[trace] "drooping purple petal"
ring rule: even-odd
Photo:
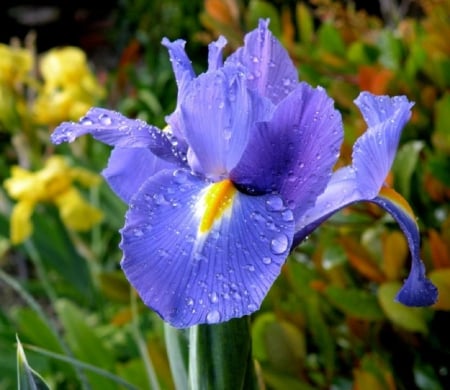
[[[263,193],[278,192],[291,208],[295,210],[295,214],[301,214],[313,206],[317,196],[323,192],[332,173],[332,169],[337,160],[343,136],[342,122],[339,112],[334,109],[333,102],[322,88],[314,89],[305,83],[300,83],[297,88],[278,105],[270,122],[258,123],[252,134],[247,147],[238,164],[231,173],[232,180],[250,192]]]
[[[413,214],[405,200],[397,193],[390,189],[383,189],[379,195],[371,201],[386,210],[395,218],[407,239],[411,254],[411,268],[410,273],[401,289],[397,295],[396,299],[401,303],[408,306],[428,306],[433,304],[437,301],[438,291],[436,287],[426,278],[424,265],[420,258],[420,236],[418,227]]]
[[[378,193],[392,165],[396,153],[402,130],[411,115],[411,107],[414,105],[403,96],[396,97],[380,96],[376,96],[367,92],[362,92],[354,102],[360,109],[369,128],[356,142],[353,149],[353,154],[352,158],[359,190],[362,196],[368,199],[375,197]]]
[[[275,105],[279,102],[293,90],[297,86],[298,80],[298,73],[286,50],[268,29],[269,20],[260,20],[258,28],[247,34],[245,38],[245,45],[227,58],[225,65],[232,63],[242,65],[246,68],[249,87],[258,91],[258,93],[269,98]]]
[[[63,122],[55,129],[51,136],[51,141],[56,144],[64,142],[71,142],[83,135],[90,134],[96,139],[108,145],[124,148],[148,148],[159,157],[171,161],[175,162],[182,159],[181,153],[177,153],[177,148],[166,134],[156,127],[149,125],[143,121],[138,119],[129,119],[118,112],[106,109],[94,107],[90,109],[86,115],[77,122]]]
[[[160,159],[147,148],[121,148],[117,147],[112,150],[109,160],[107,168],[104,169],[102,173],[111,188],[125,203],[129,203],[131,199],[138,191],[144,182],[150,177],[164,169],[174,169],[176,165],[167,161]]]
[[[164,171],[146,181],[131,204],[122,233],[121,247],[124,253],[122,269],[145,303],[159,313],[162,318],[173,326],[182,328],[202,323],[214,323],[249,314],[257,310],[268,290],[279,273],[290,248],[293,231],[293,216],[291,211],[285,207],[280,197],[269,195],[254,197],[234,191],[228,211],[214,222],[205,234],[199,230],[202,218],[202,201],[213,185],[184,171],[176,171],[172,174]]]
[[[413,104],[403,97],[376,96],[367,92],[362,92],[355,102],[362,112],[365,119],[370,126],[364,134],[358,138],[353,148],[352,165],[341,169],[334,173],[324,192],[318,198],[314,206],[308,209],[303,213],[295,213],[296,221],[296,232],[294,240],[294,246],[302,240],[324,221],[339,210],[355,202],[371,200],[377,196],[391,167],[403,128],[411,114],[410,110]]]
[[[185,136],[191,150],[188,157],[191,167],[198,167],[200,173],[212,178],[222,178],[234,167],[241,157],[248,140],[249,131],[254,122],[260,119],[259,115],[266,115],[268,110],[262,108],[266,100],[248,90],[240,67],[228,66],[213,72],[204,73],[190,83],[188,92],[181,106]]]

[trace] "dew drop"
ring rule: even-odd
[[[285,78],[282,80],[283,86],[287,86],[286,87],[290,85],[291,84],[291,80],[289,78]]]
[[[207,314],[206,319],[207,323],[212,324],[212,323],[216,323],[220,321],[220,316],[221,318],[219,311],[215,310],[213,310]]]
[[[193,298],[189,297],[187,299],[186,297],[186,302],[187,306],[192,306],[194,305],[194,301]]]
[[[112,120],[111,119],[108,115],[105,114],[101,114],[99,118],[100,122],[104,125],[108,125],[107,126],[112,124]]]
[[[87,117],[84,117],[80,119],[80,124],[83,125],[88,126],[93,124],[92,120]]]
[[[262,260],[263,263],[267,265],[271,264],[272,263],[272,259],[269,257],[263,257]]]
[[[133,235],[136,237],[142,237],[144,235],[144,231],[143,233],[142,229],[136,228],[134,229],[133,230]]]
[[[173,171],[173,175],[175,179],[175,180],[178,184],[182,184],[186,182],[187,180],[187,175],[185,171],[181,169],[180,169]]]
[[[284,234],[280,234],[275,237],[275,238],[271,240],[270,246],[273,253],[276,254],[281,254],[285,252],[288,249],[289,241],[288,237]]]
[[[294,219],[292,211],[288,209],[288,210],[283,211],[281,215],[282,215],[282,217],[283,221],[288,222],[292,221]]]
[[[266,201],[266,209],[269,211],[280,211],[284,209],[285,208],[283,203],[282,199],[276,196],[270,196]]]
[[[247,309],[252,312],[256,310],[257,310],[257,305],[253,303],[251,303],[247,305]]]
[[[210,292],[209,298],[212,304],[213,303],[217,303],[219,299],[217,294],[216,292],[212,292],[211,294]]]

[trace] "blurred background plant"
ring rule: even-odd
[[[16,333],[22,342],[29,363],[52,388],[174,388],[165,349],[162,322],[139,302],[119,269],[118,229],[122,226],[125,207],[103,184],[73,188],[74,172],[98,172],[106,165],[107,148],[86,138],[57,149],[65,156],[57,156],[47,137],[54,126],[62,120],[77,119],[90,105],[101,105],[161,126],[176,104],[176,88],[166,51],[160,44],[162,37],[187,39],[187,49],[198,73],[206,68],[206,44],[222,33],[228,40],[227,51],[240,46],[245,32],[255,27],[259,18],[271,18],[270,28],[289,51],[304,82],[325,87],[343,114],[346,134],[341,164],[348,163],[354,140],[365,130],[364,122],[352,102],[361,90],[393,95],[404,94],[414,101],[413,117],[405,129],[397,158],[388,181],[409,201],[417,216],[422,232],[422,257],[440,293],[439,301],[431,308],[411,309],[392,301],[409,264],[406,242],[394,223],[374,206],[366,205],[345,209],[305,241],[293,253],[260,310],[252,317],[253,351],[262,380],[268,389],[445,389],[450,387],[450,313],[450,42],[450,0],[357,2],[326,0],[294,1],[232,0],[178,1],[156,2],[120,0],[93,22],[78,41],[66,38],[50,47],[40,42],[39,27],[34,25],[37,35],[27,34],[22,47],[17,39],[0,46],[0,173],[6,186],[0,193],[0,389],[12,388],[16,380],[15,352]],[[66,174],[41,184],[48,196],[37,198],[32,218],[33,234],[20,245],[15,245],[10,234],[16,197],[10,189],[12,180],[20,186],[20,175],[36,180],[55,158]],[[74,191],[94,210],[101,210],[103,217],[85,231],[74,229],[62,216],[49,191],[63,182],[64,191]],[[83,5],[72,13],[89,22],[89,6]]]

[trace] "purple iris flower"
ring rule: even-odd
[[[291,249],[328,218],[342,208],[357,201],[371,201],[386,209],[398,222],[408,240],[412,257],[411,272],[397,298],[402,303],[413,306],[431,305],[437,299],[437,289],[426,279],[424,268],[419,256],[419,231],[409,206],[398,194],[383,185],[395,155],[402,129],[410,117],[412,104],[404,97],[388,97],[362,93],[355,101],[369,127],[354,145],[352,165],[333,172],[343,138],[342,117],[324,90],[298,81],[297,71],[286,51],[268,30],[268,21],[260,21],[258,28],[246,35],[245,44],[223,62],[222,53],[226,40],[222,37],[209,45],[208,70],[196,76],[184,49],[185,41],[162,41],[168,49],[178,87],[176,110],[166,118],[169,127],[162,130],[138,120],[129,119],[116,112],[94,107],[78,123],[64,122],[52,134],[53,143],[70,142],[84,134],[90,134],[96,139],[114,147],[103,175],[111,187],[129,206],[120,246],[123,251],[122,267],[127,277],[146,304],[173,326],[181,328],[203,323],[215,323],[250,314],[257,310],[280,271]]]

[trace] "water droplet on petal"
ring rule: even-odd
[[[253,303],[249,303],[251,304],[248,304],[247,308],[252,312],[256,310],[257,310],[257,305]]]
[[[274,238],[272,239],[270,244],[272,252],[275,254],[281,254],[285,252],[288,249],[289,241],[288,237],[284,234],[279,234]]]
[[[219,299],[218,300],[218,296],[216,292],[211,292],[209,296],[211,303],[217,303]]]
[[[80,119],[80,124],[83,125],[88,126],[93,124],[92,120],[87,117],[84,117]]]
[[[136,237],[142,237],[144,235],[144,231],[143,233],[142,229],[136,228],[134,229],[133,230],[133,235]]]
[[[212,323],[216,323],[220,321],[220,316],[221,318],[219,311],[215,310],[213,310],[207,314],[206,319],[207,323],[212,324]]]
[[[268,211],[280,211],[284,209],[285,208],[283,202],[281,198],[276,196],[270,196],[266,201],[266,207]]]
[[[106,114],[102,114],[102,116],[101,114],[99,118],[100,122],[104,125],[108,125],[107,126],[112,124],[112,121],[110,117]]]
[[[263,257],[262,260],[263,263],[267,265],[271,264],[272,263],[272,259],[269,257]]]
[[[187,174],[184,170],[180,169],[173,171],[173,175],[175,179],[175,180],[178,184],[182,184],[186,182],[187,180]]]

